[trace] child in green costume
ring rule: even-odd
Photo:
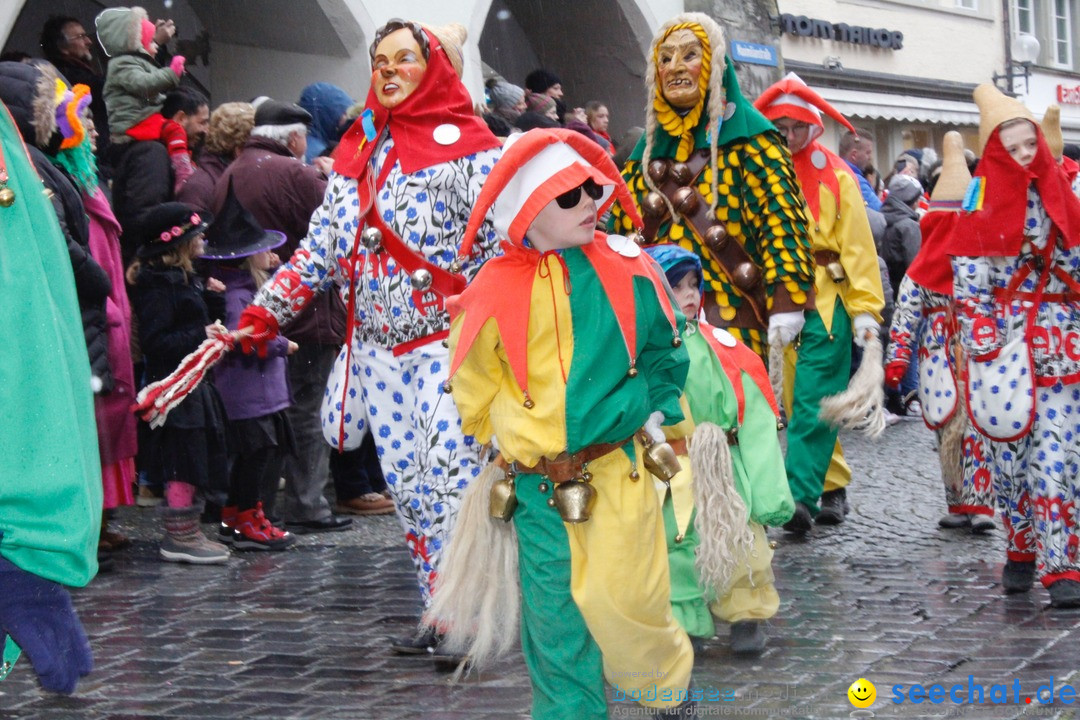
[[[764,365],[756,354],[726,331],[698,321],[702,294],[701,260],[694,254],[672,244],[647,247],[647,252],[662,266],[680,309],[688,318],[683,338],[690,357],[690,368],[683,398],[686,420],[664,430],[684,469],[666,484],[656,482],[661,493],[671,575],[673,615],[693,638],[711,638],[715,632],[713,615],[731,624],[731,647],[736,654],[758,654],[765,648],[763,621],[775,615],[779,605],[771,567],[772,552],[763,527],[784,524],[795,510],[777,434],[777,407]]]

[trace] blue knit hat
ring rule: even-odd
[[[674,244],[647,245],[644,249],[660,266],[664,272],[670,286],[674,287],[690,272],[696,272],[699,282],[699,290],[704,292],[704,283],[701,260],[697,255]]]

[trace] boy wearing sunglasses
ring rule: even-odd
[[[517,539],[517,570],[471,555],[469,561],[501,575],[500,587],[521,586],[522,646],[533,687],[532,718],[608,718],[604,677],[614,686],[616,697],[656,709],[660,717],[688,717],[694,706],[687,689],[694,657],[689,638],[673,618],[663,525],[656,492],[643,465],[639,431],[662,443],[661,424],[681,421],[679,399],[689,364],[679,333],[684,318],[672,307],[660,271],[632,241],[595,230],[596,218],[619,196],[629,209],[627,190],[611,158],[597,145],[571,130],[534,130],[509,139],[472,212],[461,253],[465,258],[489,208],[505,254],[487,262],[467,289],[449,304],[452,319],[450,385],[466,432],[498,447],[517,502],[511,520]],[[465,588],[447,564],[428,620],[455,633],[470,634],[517,614],[516,600],[469,623],[453,611],[485,595],[476,585]],[[453,542],[478,538],[483,524],[503,522],[463,509]],[[594,496],[581,517],[563,503],[569,487]],[[478,655],[474,644],[468,653],[476,666],[498,657]],[[487,506],[485,483],[476,482],[469,488]]]

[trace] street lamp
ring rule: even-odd
[[[993,81],[1006,80],[1007,84],[1004,90],[1010,94],[1014,93],[1013,82],[1016,78],[1023,77],[1025,84],[1025,95],[1029,90],[1030,66],[1037,60],[1041,49],[1039,41],[1035,36],[1027,33],[1018,33],[1012,40],[1010,44],[1010,57],[1006,57],[1006,65],[1004,74],[993,74]]]

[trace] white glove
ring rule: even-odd
[[[789,345],[798,335],[805,323],[805,317],[803,311],[793,311],[776,313],[770,316],[768,330],[768,341],[771,346],[778,341],[783,346]]]
[[[660,411],[654,411],[644,424],[643,429],[653,442],[659,443],[667,441],[662,429],[662,425],[665,418],[664,413]]]
[[[852,321],[854,340],[857,346],[862,347],[866,347],[867,335],[867,331],[877,335],[880,331],[880,325],[876,319],[869,313],[860,313],[854,317]]]

